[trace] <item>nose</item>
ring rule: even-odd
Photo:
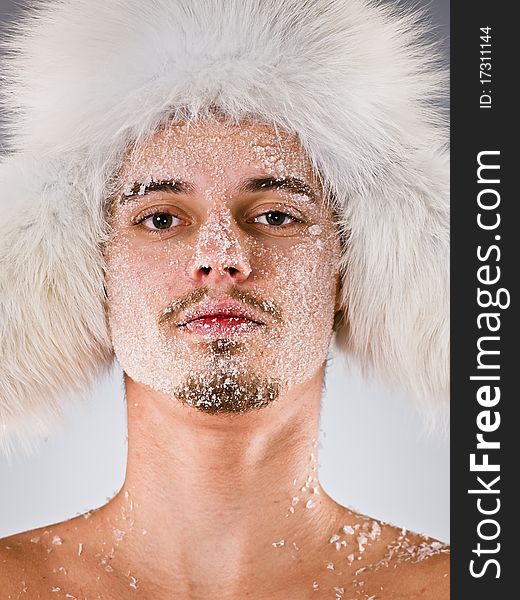
[[[206,222],[199,232],[196,247],[188,265],[187,273],[190,279],[198,284],[217,283],[221,281],[229,283],[238,283],[247,279],[252,270],[246,251],[240,241],[238,234],[232,230],[230,214],[225,214],[221,211],[216,211],[209,215]]]

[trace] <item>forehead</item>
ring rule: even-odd
[[[306,180],[310,183],[317,181],[317,176],[309,158],[296,136],[272,125],[245,120],[238,123],[231,123],[215,117],[188,122],[172,123],[161,127],[151,136],[126,154],[123,163],[123,176],[125,180],[143,181],[149,178],[178,178],[188,180],[203,176],[228,180],[245,172],[255,175],[263,174],[276,177],[294,177]]]

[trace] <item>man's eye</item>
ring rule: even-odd
[[[173,227],[175,227],[181,224],[182,220],[172,214],[163,212],[160,212],[144,218],[138,223],[143,225],[146,228],[152,230],[167,230]]]
[[[254,221],[255,222],[272,226],[280,226],[289,224],[295,222],[297,219],[285,213],[278,211],[269,211],[255,218]]]

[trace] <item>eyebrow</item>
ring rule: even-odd
[[[171,180],[167,180],[151,181],[146,183],[142,182],[134,182],[131,187],[127,191],[123,192],[120,199],[120,203],[123,204],[127,201],[137,197],[141,197],[153,191],[160,191],[174,194],[189,193],[194,190],[194,186],[190,183],[177,180]]]
[[[283,190],[296,195],[303,195],[308,196],[311,200],[316,202],[318,199],[316,194],[310,185],[295,177],[266,177],[264,178],[253,178],[247,179],[241,182],[238,187],[239,191],[244,193],[259,192],[265,191],[273,189],[278,190]]]
[[[241,193],[247,193],[262,192],[272,190],[283,190],[295,195],[304,195],[314,202],[318,201],[317,195],[311,186],[300,179],[295,177],[290,176],[288,177],[266,177],[248,178],[241,181],[236,189]],[[177,180],[166,180],[152,181],[146,183],[142,182],[134,182],[131,188],[124,192],[121,196],[120,203],[123,204],[128,200],[138,197],[144,196],[151,192],[160,191],[175,194],[191,193],[195,190],[195,186],[191,183]]]

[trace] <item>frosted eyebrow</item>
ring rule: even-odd
[[[120,197],[120,204],[123,204],[127,201],[135,198],[144,196],[153,191],[159,191],[174,194],[190,193],[194,191],[194,186],[187,182],[172,180],[159,180],[161,181],[139,182],[134,182],[131,187],[127,187]]]
[[[293,177],[282,177],[278,178],[268,177],[260,177],[258,178],[250,178],[242,180],[236,188],[238,192],[245,193],[261,192],[272,190],[283,190],[295,195],[305,195],[312,201],[317,203],[318,199],[317,195],[310,185],[300,179]],[[174,194],[192,193],[197,188],[192,183],[173,180],[159,180],[161,181],[139,182],[134,182],[131,187],[127,187],[121,196],[119,204],[123,204],[129,200],[144,196],[153,191],[159,191]]]
[[[294,177],[285,177],[277,178],[268,177],[264,178],[254,178],[243,180],[238,186],[237,190],[244,193],[251,192],[259,192],[271,190],[283,190],[296,195],[304,195],[314,202],[318,202],[317,195],[310,185],[299,179]]]

